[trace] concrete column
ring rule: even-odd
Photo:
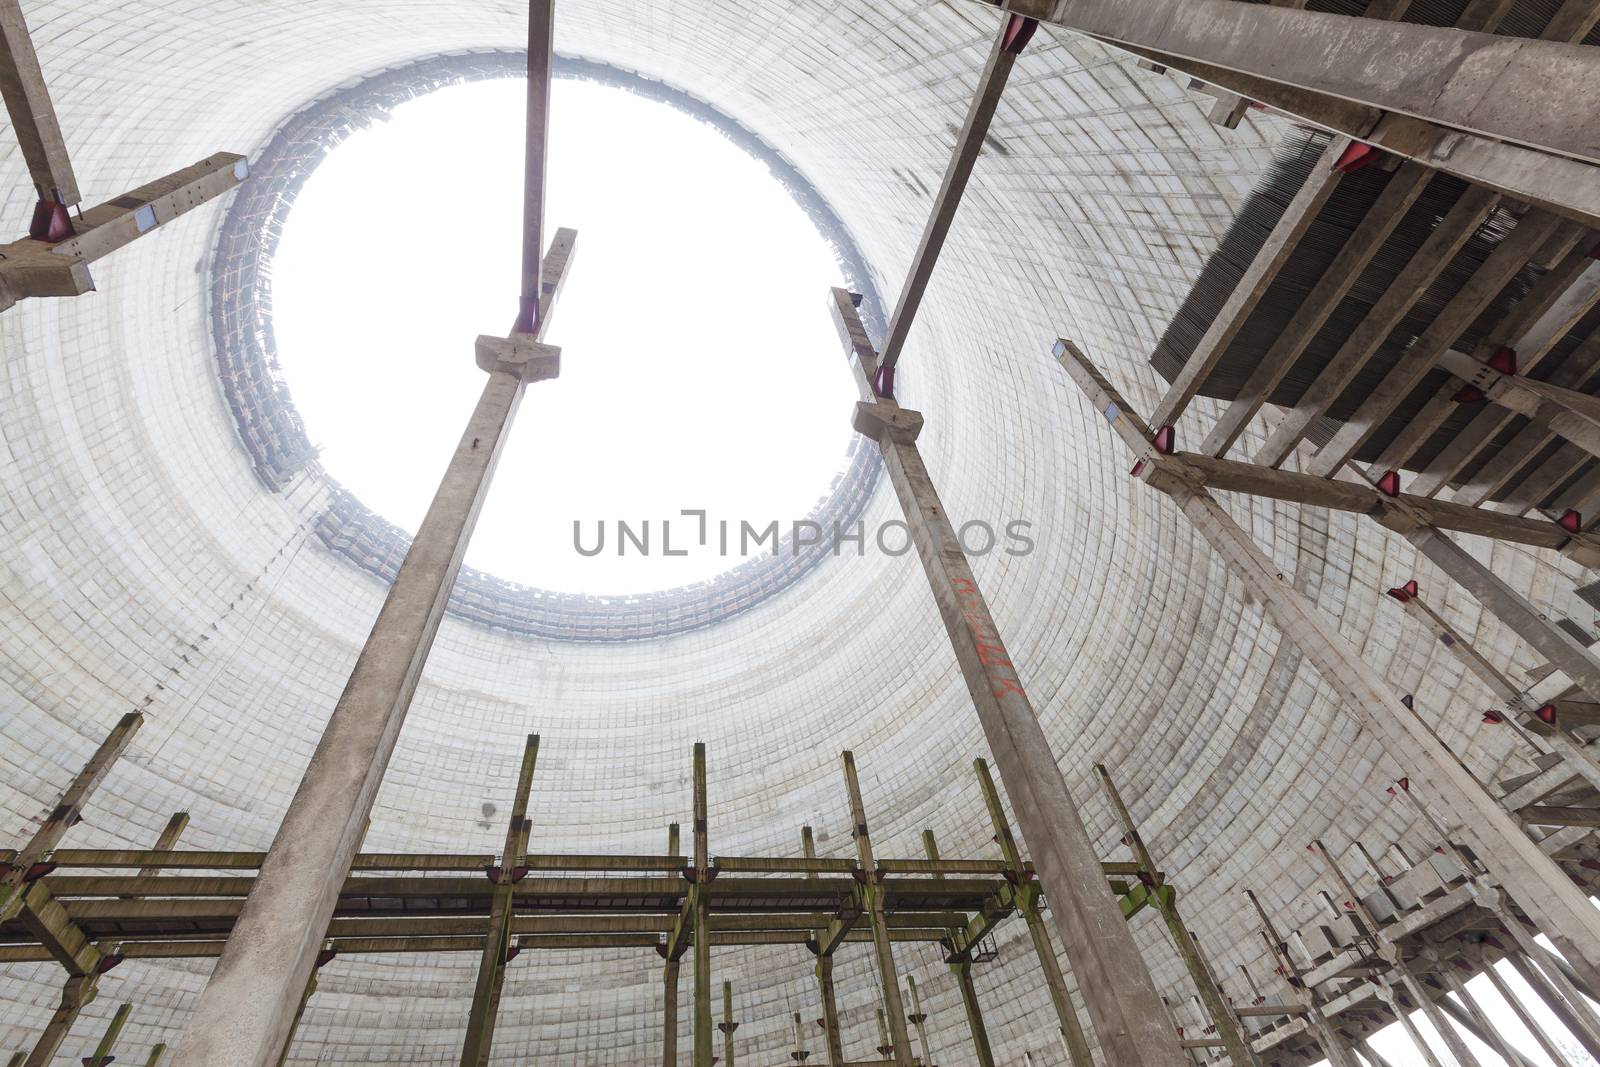
[[[1390,983],[1386,980],[1381,980],[1379,987],[1379,997],[1390,1006],[1392,1012],[1427,1067],[1443,1067],[1436,1054],[1414,1023],[1411,1013],[1401,1001]],[[1470,1067],[1463,1063],[1460,1067]]]
[[[479,337],[477,355],[489,378],[295,795],[173,1059],[174,1067],[274,1067],[351,863],[440,622],[482,504],[528,382],[555,376],[560,352],[525,334],[506,339]],[[566,229],[558,233],[544,262],[552,294],[564,276],[576,234]]]
[[[19,0],[0,0],[0,91],[11,120],[11,125],[34,184],[40,201],[71,207],[81,200],[67,149],[23,15]]]
[[[694,745],[693,800],[694,811],[693,842],[695,880],[690,889],[693,925],[694,984],[693,995],[693,1067],[711,1067],[714,1054],[711,995],[709,905],[708,890],[709,876],[707,771],[705,747],[702,742]]]
[[[934,1061],[931,1054],[926,1025],[926,1015],[922,1010],[914,976],[908,975],[906,980],[911,1008],[909,1018],[916,1030],[923,1067],[932,1067]]]
[[[845,1064],[833,979],[833,959],[830,953],[820,955],[815,966],[815,974],[818,981],[822,1012],[821,1021],[824,1032],[827,1061],[830,1067],[841,1067]],[[816,858],[815,844],[812,827],[807,825],[802,827],[802,847],[805,858],[812,861]],[[814,871],[806,873],[807,880],[816,880],[817,875]]]
[[[889,1031],[885,1010],[881,1006],[876,1009],[876,1017],[878,1025],[879,1044],[875,1047],[880,1056],[892,1058],[896,1050]]]
[[[97,994],[97,975],[92,975],[70,977],[65,983],[59,1005],[52,1015],[32,1051],[25,1059],[24,1067],[50,1067],[56,1055],[84,1006],[92,1002]]]
[[[1593,1011],[1557,968],[1543,968],[1525,950],[1508,954],[1507,959],[1523,978],[1590,1056],[1600,1059],[1600,1029]]]
[[[1502,999],[1534,1038],[1544,1052],[1557,1067],[1573,1067],[1562,1048],[1561,1042],[1535,1019],[1517,994],[1505,981],[1498,972],[1494,963],[1485,959],[1483,972]]]
[[[805,1045],[801,1016],[798,1012],[793,1014],[793,1026],[794,1048],[789,1057],[798,1064],[803,1064],[810,1054]]]
[[[974,1047],[974,1052],[978,1067],[996,1067],[982,1013],[981,1007],[972,977],[972,964],[965,960],[950,964],[950,969],[956,978]]]
[[[677,1067],[679,959],[668,957],[663,970],[664,1002],[663,1033],[663,1067]],[[678,857],[680,837],[680,825],[672,822],[669,826],[668,847],[668,856]]]
[[[1026,924],[1056,1012],[1060,1032],[1074,1067],[1093,1067],[1092,1057],[1040,910],[1038,886],[1030,881],[986,762],[981,758],[973,761],[998,843],[1018,887],[1019,907]]]
[[[846,750],[842,755],[843,770],[848,793],[859,866],[861,871],[861,890],[872,935],[884,1000],[888,1015],[888,1032],[893,1049],[890,1055],[897,1067],[911,1067],[910,1041],[906,1030],[904,1010],[899,993],[898,976],[888,929],[882,885],[882,874],[876,866],[853,754]]]
[[[832,306],[865,402],[857,407],[855,428],[877,441],[978,716],[1045,891],[1052,903],[1051,912],[1084,995],[1088,1015],[1109,1067],[1179,1067],[1187,1062],[1174,1033],[1164,1025],[1156,990],[1114,896],[1109,892],[1101,865],[1052,750],[916,446],[922,417],[873,392],[878,360],[847,292],[835,289]]]
[[[1282,938],[1253,891],[1246,889],[1245,895],[1256,911],[1262,927],[1262,935],[1290,992],[1291,999],[1300,1000],[1306,1007],[1306,1018],[1331,1067],[1359,1067],[1353,1052],[1324,1013],[1314,990],[1304,981],[1301,971],[1289,951],[1287,942]]]
[[[1380,517],[1382,524],[1400,533],[1447,576],[1465,589],[1493,615],[1558,667],[1593,700],[1600,700],[1600,665],[1578,640],[1561,628],[1446,534],[1432,526],[1412,522],[1401,512],[1394,510]]]
[[[92,1055],[83,1059],[84,1067],[103,1067],[115,1058],[112,1054],[116,1042],[132,1010],[132,1003],[124,1003],[119,1006]]]
[[[1183,921],[1176,904],[1176,895],[1157,892],[1149,895],[1168,930],[1169,937],[1182,960],[1231,1061],[1238,1067],[1252,1067],[1259,1062],[1245,1034],[1243,1025]],[[1124,829],[1124,838],[1144,873],[1155,883],[1159,869],[1104,765],[1096,764],[1095,770],[1107,798]]]
[[[165,1056],[167,1049],[166,1043],[156,1043],[151,1049],[146,1061],[145,1067],[159,1067]]]
[[[1458,998],[1462,1007],[1476,1026],[1479,1037],[1493,1048],[1509,1067],[1531,1067],[1531,1061],[1511,1045],[1500,1028],[1489,1016],[1483,1006],[1454,972],[1453,967],[1449,961],[1441,961],[1439,972],[1447,986]]]
[[[724,1050],[723,1061],[726,1067],[734,1067],[734,1040],[733,1035],[739,1024],[732,1019],[732,989],[731,982],[723,981],[723,1022],[719,1024],[719,1029],[723,1034],[723,1044]]]
[[[490,871],[495,883],[473,999],[460,1062],[462,1067],[482,1067],[488,1063],[492,1047],[505,971],[511,947],[511,929],[513,917],[513,885],[526,874],[526,853],[530,830],[526,814],[539,750],[539,735],[533,733],[526,740],[499,867]]]
[[[318,983],[318,975],[314,969],[307,982],[277,1060],[278,1067],[282,1067],[286,1062],[305,1011],[311,998],[315,993]]]
[[[22,910],[23,898],[20,892],[30,868],[55,848],[69,828],[80,820],[83,807],[142,725],[144,719],[142,713],[134,712],[124,715],[69,784],[58,803],[11,861],[10,869],[0,875],[0,923],[12,919]]]

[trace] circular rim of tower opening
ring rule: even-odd
[[[378,514],[320,466],[278,364],[272,318],[271,266],[281,232],[299,191],[321,160],[351,134],[377,121],[396,105],[454,84],[527,75],[525,51],[489,50],[428,57],[344,84],[290,115],[251,162],[251,174],[225,210],[210,259],[210,323],[220,382],[236,431],[258,480],[269,491],[282,493],[305,476],[329,490],[329,502],[313,527],[322,545],[384,582],[392,583],[413,536]],[[753,557],[707,580],[657,592],[603,596],[549,591],[462,566],[447,608],[456,617],[518,634],[565,641],[628,641],[662,637],[706,627],[750,610],[790,587],[832,552],[832,536],[798,547],[787,537],[776,552]],[[609,85],[666,104],[712,126],[765,166],[795,200],[833,250],[849,289],[862,295],[860,307],[867,329],[879,338],[886,332],[882,306],[869,269],[832,208],[788,160],[743,125],[690,94],[625,69],[593,60],[556,56],[552,75]],[[849,529],[859,519],[879,480],[883,463],[877,449],[852,434],[845,465],[833,480],[829,495],[806,517],[824,530]]]

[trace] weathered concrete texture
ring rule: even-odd
[[[1146,411],[1159,396],[1144,360],[1264,161],[1278,129],[1253,112],[1232,132],[1205,120],[1211,101],[1068,34],[1043,26],[1017,64],[905,351],[900,396],[928,416],[919,446],[954,516],[1032,522],[1030,554],[991,553],[973,564],[1095,844],[1109,853],[1118,830],[1089,773],[1096,760],[1110,767],[1154,854],[1182,879],[1184,913],[1237,996],[1242,962],[1271,978],[1233,888],[1247,877],[1272,882],[1277,906],[1314,883],[1304,841],[1356,835],[1379,851],[1413,816],[1384,802],[1376,746],[1240,595],[1182,519],[1127,476],[1128,463],[1046,354],[1066,323]],[[189,810],[194,848],[263,848],[271,841],[386,591],[304,534],[320,503],[311,487],[271,496],[260,489],[219,400],[200,286],[218,208],[207,204],[96,264],[97,294],[64,302],[26,301],[0,315],[0,515],[0,816],[17,828],[47,810],[123,709],[146,706],[150,719],[67,844],[148,847],[174,810]],[[951,855],[993,850],[991,825],[969,764],[986,749],[916,560],[875,554],[827,563],[787,594],[729,624],[656,644],[566,648],[444,621],[373,811],[372,850],[499,848],[524,736],[538,729],[548,754],[530,803],[539,850],[658,852],[665,824],[689,818],[684,752],[707,741],[715,847],[731,854],[798,854],[797,826],[812,823],[822,856],[851,855],[837,753],[855,750],[879,855],[917,856],[921,829],[934,826]],[[561,9],[556,46],[661,77],[737,117],[787,155],[829,199],[884,280],[902,279],[997,24],[985,9],[894,0],[867,5],[601,0]],[[438,0],[276,6],[165,0],[136,7],[24,0],[86,200],[97,204],[227,146],[248,154],[309,97],[424,51],[524,46],[525,27],[495,7]],[[1366,520],[1267,501],[1233,510],[1392,686],[1431,708],[1464,709],[1440,729],[1475,769],[1497,763],[1510,739],[1476,722],[1487,692],[1381,590],[1417,572],[1415,551]],[[338,958],[322,970],[288,1065],[391,1061],[442,1065],[458,1061],[478,960],[440,956],[425,960]],[[626,1067],[661,1062],[662,970],[654,955],[558,953],[508,966],[495,1059],[587,1063],[597,1047]],[[780,1007],[741,1015],[741,1063],[788,1063],[793,1011],[803,1013],[812,1065],[825,1061],[814,960],[789,948],[718,953],[712,961],[745,1003]],[[1025,922],[1001,925],[1001,959],[977,976],[997,1060],[1067,1063]],[[130,962],[107,975],[66,1050],[89,1049],[119,1001],[138,1001],[123,1038],[134,1050],[176,1040],[206,980],[203,966]],[[60,968],[14,964],[0,980],[0,1050],[29,1048],[61,999]],[[941,961],[896,952],[902,971],[915,975],[935,1054],[954,1065],[972,1060],[957,982]],[[846,945],[833,968],[846,1059],[866,1059],[877,1038],[872,954]],[[1572,615],[1565,567],[1519,548],[1494,550],[1494,568],[1547,613]],[[1536,658],[1464,596],[1437,604],[1498,666],[1517,678]],[[36,195],[20,154],[0,152],[0,212],[20,234]],[[1143,915],[1134,930],[1165,990],[1185,985],[1159,925]],[[679,1052],[687,1062],[688,974],[682,975]],[[887,492],[869,506],[869,523],[898,514]]]

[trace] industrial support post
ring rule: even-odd
[[[1151,892],[1150,896],[1167,929],[1169,936],[1185,966],[1232,1062],[1238,1067],[1250,1067],[1260,1063],[1246,1035],[1242,1022],[1225,994],[1178,911],[1174,893]],[[1148,877],[1154,887],[1159,882],[1158,868],[1105,766],[1097,763],[1094,768],[1108,800],[1124,829],[1124,841],[1133,852],[1142,876]]]
[[[922,416],[877,393],[878,359],[848,291],[833,289],[831,305],[864,401],[856,406],[854,428],[877,442],[974,706],[1052,906],[1052,913],[1084,995],[1087,1011],[1109,1067],[1188,1067],[1176,1036],[1165,1024],[1158,994],[1116,899],[1107,891],[1102,868],[1052,750],[917,447]]]
[[[441,621],[472,532],[528,383],[556,377],[560,350],[540,343],[537,335],[514,334],[509,338],[479,337],[475,354],[489,378],[338,702],[195,1011],[195,1020],[175,1050],[174,1067],[273,1067],[312,968]],[[541,328],[547,323],[572,255],[576,232],[558,230],[544,259],[546,303]]]
[[[931,1054],[926,1025],[926,1015],[922,1009],[914,976],[906,975],[907,987],[911,1008],[908,1018],[916,1029],[923,1067],[933,1067],[934,1061]]]
[[[888,931],[882,882],[883,874],[875,862],[853,753],[847,750],[841,756],[848,795],[859,867],[858,877],[872,936],[888,1019],[889,1043],[894,1047],[889,1055],[897,1067],[911,1067],[912,1059],[890,936]]]
[[[1246,889],[1245,894],[1256,911],[1262,925],[1262,934],[1285,982],[1301,997],[1306,1008],[1306,1016],[1331,1067],[1361,1067],[1354,1053],[1337,1032],[1322,1010],[1316,994],[1305,982],[1299,969],[1289,953],[1287,942],[1283,940],[1253,891]]]
[[[1536,845],[1508,813],[1476,782],[1437,738],[1396,697],[1392,688],[1366,663],[1308,598],[1296,590],[1273,562],[1192,474],[1191,457],[1157,453],[1149,427],[1071,341],[1058,340],[1054,353],[1098,414],[1102,415],[1136,460],[1135,471],[1155,488],[1168,495],[1263,608],[1286,639],[1295,643],[1351,714],[1371,728],[1402,775],[1423,784],[1442,808],[1450,811],[1483,865],[1587,980],[1600,985],[1600,914],[1557,864]],[[1322,481],[1328,492],[1339,492],[1340,482]]]
[[[960,931],[948,930],[945,940],[948,951],[946,962],[957,982],[974,1047],[974,1051],[979,1067],[995,1067],[995,1062],[971,971],[971,952],[957,942]],[[922,836],[926,856],[936,866],[940,861],[940,853],[934,833],[931,829],[925,829]],[[934,877],[939,880],[944,877],[942,873],[935,873]]]
[[[118,1007],[92,1055],[83,1059],[84,1067],[103,1067],[115,1058],[112,1052],[132,1010],[132,1003],[123,1003]]]
[[[708,841],[708,800],[705,744],[696,742],[693,752],[693,854],[692,881],[689,891],[693,928],[694,978],[693,1067],[712,1067],[714,1052],[712,1017],[709,906],[709,886],[716,873],[710,869]]]
[[[821,1026],[823,1030],[828,1067],[841,1067],[845,1064],[833,978],[833,956],[831,952],[818,954],[815,971],[818,982],[822,1009]],[[816,860],[816,851],[812,827],[806,824],[802,829],[802,846],[804,857],[808,860]],[[806,873],[807,880],[814,880],[819,876],[812,870]]]
[[[124,715],[73,779],[57,804],[26,845],[21,848],[0,876],[0,923],[18,916],[23,907],[22,887],[47,871],[46,855],[57,845],[68,829],[80,820],[84,804],[107,774],[116,760],[125,750],[144,721],[142,713],[132,712]]]
[[[664,998],[663,1031],[663,1067],[676,1067],[677,1062],[679,962],[679,957],[664,952],[663,980]],[[676,822],[669,824],[667,853],[670,857],[679,858],[680,842],[680,825]]]
[[[485,872],[494,885],[489,916],[461,1059],[461,1067],[484,1067],[489,1061],[506,966],[513,953],[511,937],[514,885],[527,874],[526,858],[530,832],[527,810],[539,748],[539,734],[531,734],[526,740],[500,863]]]
[[[728,1067],[734,1067],[734,1040],[733,1035],[739,1024],[732,1018],[732,981],[723,981],[723,1021],[718,1024],[718,1028],[723,1034],[723,1046],[724,1050],[723,1061]]]
[[[1041,894],[1039,885],[1033,881],[1022,860],[986,761],[980,758],[973,762],[995,834],[1017,889],[1018,902],[1043,972],[1057,1016],[1060,1033],[1074,1067],[1094,1067],[1085,1035],[1080,1025],[1041,912]]]

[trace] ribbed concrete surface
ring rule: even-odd
[[[925,454],[955,517],[1032,520],[1040,542],[1033,556],[980,560],[978,571],[1095,832],[1111,854],[1116,836],[1086,772],[1095,759],[1110,763],[1225,975],[1259,955],[1237,891],[1247,881],[1288,916],[1310,914],[1308,839],[1381,845],[1404,828],[1382,789],[1395,775],[1162,501],[1126,477],[1126,460],[1047,354],[1055,335],[1072,335],[1147,409],[1158,391],[1143,361],[1279,134],[1269,123],[1223,132],[1204,122],[1206,100],[1083,41],[1043,30],[1019,65],[908,353],[905,401],[926,411]],[[173,809],[190,810],[194,847],[265,847],[381,600],[379,585],[305,537],[318,500],[261,491],[232,435],[208,351],[203,274],[218,209],[197,211],[95,269],[102,292],[69,302],[30,301],[0,318],[0,734],[0,805],[9,835],[39,815],[119,713],[143,705],[151,720],[68,841],[80,845],[148,845]],[[829,562],[779,599],[715,629],[650,644],[547,645],[447,621],[380,798],[370,848],[494,850],[514,777],[522,734],[545,736],[532,807],[537,850],[658,850],[670,819],[688,820],[690,743],[710,745],[712,852],[797,851],[800,823],[815,823],[830,856],[850,851],[838,750],[855,748],[881,854],[915,855],[919,830],[934,825],[947,855],[993,849],[967,765],[985,750],[915,560]],[[978,5],[598,1],[562,9],[558,48],[663,78],[734,116],[791,158],[833,204],[893,297],[998,16]],[[391,1],[281,5],[176,0],[116,5],[26,4],[86,194],[99,201],[221,148],[253,152],[282,116],[343,81],[435,51],[519,45],[517,5]],[[1502,738],[1477,735],[1485,694],[1379,593],[1414,573],[1504,665],[1531,666],[1531,655],[1371,526],[1285,507],[1251,512],[1251,527],[1386,675],[1482,762],[1500,759]],[[521,956],[504,1001],[496,1063],[633,1064],[658,1061],[658,962],[652,953]],[[462,958],[339,959],[325,970],[290,1063],[446,1063],[457,1057],[475,962]],[[717,952],[718,976],[733,979],[746,1063],[782,1058],[790,1013],[817,1014],[808,960],[799,950]],[[184,1028],[206,965],[126,965],[111,975],[62,1055],[82,1056],[118,1002],[134,1001],[125,1059]],[[1004,930],[1001,960],[979,978],[1002,1061],[1064,1062],[1021,926]],[[55,967],[0,968],[0,1051],[28,1047],[58,996]],[[957,994],[931,949],[903,950],[902,966],[917,975],[941,1063],[970,1061]],[[862,948],[840,963],[848,1050],[860,1056],[875,1042],[875,985]],[[1542,602],[1567,610],[1572,582],[1524,552],[1499,549],[1495,565]],[[3,217],[20,232],[32,197],[19,158],[0,161]],[[1181,991],[1175,962],[1148,920],[1138,926],[1163,983]],[[895,512],[881,490],[868,519]]]

